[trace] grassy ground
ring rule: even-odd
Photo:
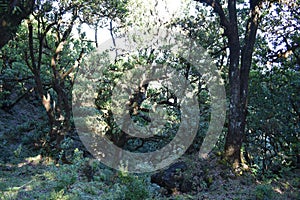
[[[78,157],[73,159],[73,164],[63,165],[55,164],[50,158],[43,158],[39,155],[32,157],[24,158],[16,157],[8,162],[0,164],[0,200],[17,199],[43,199],[47,200],[68,199],[113,199],[175,199],[271,199],[299,199],[300,181],[299,171],[286,171],[283,176],[277,176],[259,181],[249,171],[239,176],[235,175],[226,167],[215,158],[205,161],[196,161],[191,158],[184,158],[190,168],[184,175],[193,182],[192,186],[193,190],[187,194],[184,194],[179,191],[174,191],[171,196],[163,196],[163,189],[156,185],[150,183],[149,175],[137,176],[124,173],[119,173],[100,166],[98,162],[82,158],[78,153]]]
[[[253,168],[243,172],[239,175],[234,174],[229,167],[216,156],[212,156],[206,160],[199,160],[195,155],[185,156],[182,160],[188,165],[188,170],[184,172],[185,181],[191,182],[189,193],[183,193],[177,190],[173,190],[171,195],[165,195],[167,190],[150,182],[150,174],[137,176],[135,175],[117,172],[107,168],[98,162],[83,157],[80,151],[75,152],[72,162],[74,164],[58,164],[47,157],[43,157],[38,153],[42,148],[40,139],[45,131],[45,126],[39,122],[46,122],[45,117],[38,107],[31,104],[24,99],[9,112],[4,111],[0,109],[0,200],[10,200],[14,199],[19,200],[31,200],[35,199],[42,200],[94,200],[141,200],[145,199],[166,200],[176,199],[209,200],[242,199],[272,200],[280,199],[284,200],[289,199],[293,200],[300,199],[300,171],[289,169],[282,171],[280,175],[276,174],[269,174],[264,178],[259,176]]]
[[[185,179],[191,183],[191,190],[187,193],[183,193],[175,189],[171,195],[166,195],[166,190],[150,182],[150,174],[138,176],[119,172],[111,170],[105,167],[98,162],[83,157],[80,151],[75,152],[72,164],[58,164],[49,158],[39,155],[41,141],[37,141],[39,129],[44,130],[42,125],[38,128],[35,121],[41,116],[36,116],[33,119],[29,111],[24,113],[23,121],[17,119],[12,115],[0,110],[0,190],[0,200],[9,200],[13,199],[20,200],[26,199],[30,200],[34,199],[49,200],[82,200],[96,199],[105,200],[136,200],[151,199],[155,200],[188,199],[206,199],[210,200],[241,199],[250,199],[267,200],[280,199],[284,200],[289,199],[300,199],[300,174],[299,170],[286,169],[280,175],[270,174],[264,178],[258,176],[254,169],[250,169],[237,176],[231,170],[218,156],[212,156],[206,160],[199,160],[195,155],[185,156],[182,160],[188,165],[188,170],[184,172]]]

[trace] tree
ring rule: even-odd
[[[0,6],[0,36],[1,34],[0,43],[0,49],[11,39],[12,39],[15,34],[17,31],[17,29],[20,24],[22,20],[29,16],[30,13],[32,13],[35,1],[33,0],[9,0],[11,1],[5,0],[7,1],[1,1]]]
[[[219,16],[219,21],[220,25],[224,30],[224,37],[226,37],[228,41],[229,57],[229,68],[228,72],[229,84],[229,97],[230,101],[229,110],[229,118],[228,131],[225,144],[225,156],[228,161],[233,164],[233,168],[237,168],[241,162],[241,149],[243,141],[246,122],[249,75],[256,36],[260,21],[262,16],[261,14],[264,6],[263,1],[257,0],[251,0],[248,4],[244,3],[244,6],[248,6],[245,10],[249,13],[246,23],[241,23],[238,18],[239,10],[237,9],[238,3],[236,0],[229,0],[226,10],[225,5],[221,5],[221,1],[215,0],[194,0],[197,2],[203,3],[209,6],[213,9],[213,12]],[[245,26],[245,28],[240,28],[240,24]],[[241,30],[243,30],[243,34],[241,34]]]
[[[264,34],[258,36],[255,48],[255,55],[253,59],[253,66],[250,75],[251,79],[250,83],[249,98],[248,122],[246,131],[244,150],[248,163],[258,166],[263,174],[269,170],[276,173],[285,166],[291,168],[300,166],[299,121],[300,114],[299,97],[299,89],[300,85],[299,78],[299,40],[300,36],[298,19],[300,14],[295,2],[290,2],[286,4],[274,3],[266,18],[262,22],[261,28]]]
[[[63,1],[41,2],[33,15],[35,20],[28,20],[28,31],[29,53],[26,57],[27,66],[30,68],[34,76],[37,92],[47,113],[49,124],[51,128],[49,135],[50,137],[50,142],[56,141],[56,147],[59,148],[60,143],[70,131],[71,126],[71,90],[73,85],[76,72],[80,66],[83,56],[92,49],[88,42],[84,37],[86,35],[79,30],[80,37],[80,41],[75,42],[72,36],[72,32],[77,22],[81,23],[98,24],[100,19],[104,20],[108,18],[115,19],[121,17],[125,12],[124,7],[125,3],[122,1],[106,1],[98,0],[85,2],[75,0],[70,2]],[[45,63],[48,68],[51,78],[50,88],[52,88],[54,92],[52,96],[44,88],[44,84],[41,75],[41,70]],[[72,45],[76,47],[71,55],[68,52]],[[45,57],[50,59],[43,63]],[[38,40],[34,40],[35,33]],[[36,26],[32,25],[36,22]]]
[[[50,131],[48,132],[46,146],[51,148],[46,150],[60,150],[61,141],[68,135],[73,135],[74,132],[71,118],[72,118],[71,94],[76,72],[80,66],[83,57],[93,49],[92,45],[93,41],[88,41],[85,36],[85,33],[81,31],[80,25],[84,23],[91,25],[95,25],[99,20],[116,19],[125,14],[125,1],[120,1],[92,0],[88,2],[78,1],[57,1],[37,1],[34,11],[22,25],[16,37],[3,49],[4,65],[7,63],[12,65],[18,62],[20,67],[25,67],[31,72],[35,85],[34,89],[47,114]],[[77,28],[79,37],[78,39],[73,35]],[[13,55],[16,51],[18,56]]]
[[[276,66],[272,66],[272,69],[264,72],[260,69],[251,70],[250,76],[249,105],[247,121],[248,121],[245,139],[244,150],[245,159],[249,164],[258,166],[262,173],[263,174],[269,170],[271,170],[276,173],[285,166],[292,167],[299,165],[299,120],[299,113],[300,109],[299,104],[299,72],[287,68],[283,69]]]

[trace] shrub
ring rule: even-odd
[[[271,186],[269,185],[261,184],[263,185],[258,185],[255,190],[255,196],[257,200],[273,200],[275,196],[274,193],[274,192]]]
[[[70,165],[62,165],[60,170],[58,171],[56,175],[57,183],[55,189],[57,191],[59,191],[65,189],[69,189],[71,185],[75,183],[77,179],[77,171],[75,167],[76,166]]]
[[[126,187],[124,193],[125,191],[125,199],[128,200],[136,200],[145,199],[149,197],[148,187],[145,180],[134,175],[123,173],[121,173],[120,178],[121,183],[125,185]]]

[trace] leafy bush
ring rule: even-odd
[[[55,189],[57,191],[59,191],[63,189],[69,189],[71,185],[75,183],[77,179],[77,174],[76,166],[72,165],[62,165],[60,170],[58,171],[56,175],[57,183]]]
[[[57,192],[55,191],[53,191],[50,195],[49,197],[48,194],[44,196],[41,196],[41,199],[54,200],[75,200],[79,199],[78,197],[73,194],[65,194],[64,190],[61,190]]]
[[[275,195],[275,194],[271,186],[269,185],[261,184],[263,185],[258,185],[255,190],[255,196],[257,200],[270,200],[274,199]]]
[[[137,177],[139,176],[132,175],[125,173],[121,173],[120,178],[121,183],[125,185],[126,187],[124,192],[125,194],[125,199],[128,200],[136,200],[145,199],[149,197],[148,187],[146,181],[141,178]]]

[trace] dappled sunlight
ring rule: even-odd
[[[0,200],[44,199],[49,200],[129,200],[218,199],[294,200],[300,198],[300,44],[300,23],[299,0],[259,0],[237,1],[205,0],[12,0],[0,1]]]
[[[274,188],[274,191],[282,195],[283,194],[285,193],[279,188]]]

